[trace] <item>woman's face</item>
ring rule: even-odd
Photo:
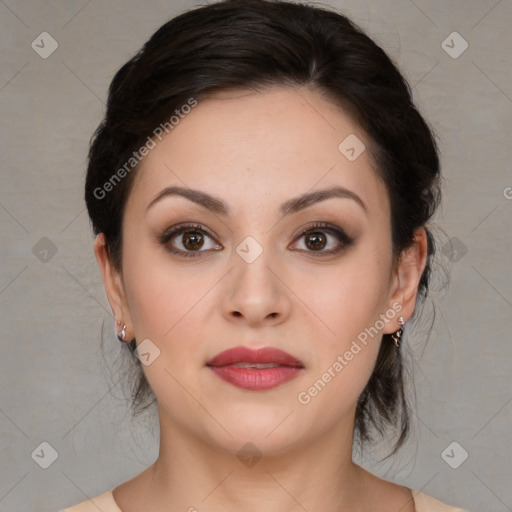
[[[127,202],[123,220],[123,263],[119,315],[146,354],[144,371],[157,398],[162,429],[192,433],[208,443],[235,452],[249,440],[263,452],[275,453],[286,447],[299,447],[327,432],[351,434],[356,403],[374,368],[382,334],[397,331],[401,291],[397,274],[393,271],[389,199],[385,187],[373,171],[365,133],[341,110],[312,90],[282,87],[260,92],[225,93],[200,102],[143,160]],[[273,387],[248,389],[224,380],[207,363],[219,353],[240,346],[256,349],[269,346],[286,352],[301,361],[303,368],[283,370],[292,379],[279,383],[279,370],[229,368],[225,374],[249,377],[264,371]],[[172,186],[202,199],[197,202],[178,194],[161,194]],[[338,193],[321,196],[318,192],[338,189]],[[173,228],[190,226],[170,237]],[[312,194],[312,200],[298,198]]]

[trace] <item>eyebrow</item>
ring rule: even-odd
[[[343,187],[337,186],[329,188],[307,193],[301,195],[286,201],[280,206],[279,211],[282,217],[295,213],[308,207],[316,203],[332,198],[346,198],[354,200],[368,215],[367,207],[360,197],[352,191]],[[154,205],[164,198],[171,196],[183,197],[217,214],[227,216],[231,216],[231,209],[221,200],[205,192],[198,190],[176,186],[171,186],[165,188],[157,194],[155,198],[147,205],[146,212]]]

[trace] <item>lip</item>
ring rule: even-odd
[[[286,352],[272,347],[265,347],[255,350],[243,346],[239,346],[234,348],[223,351],[207,362],[207,366],[212,366],[217,367],[224,366],[236,363],[274,363],[280,365],[292,367],[304,367],[303,363],[298,359]]]
[[[222,352],[210,360],[206,364],[219,378],[239,388],[256,391],[271,389],[283,384],[298,376],[304,366],[301,361],[288,353],[272,347],[266,347],[255,350],[240,346]],[[233,366],[238,363],[255,364],[274,364],[278,366],[270,368],[248,368]]]

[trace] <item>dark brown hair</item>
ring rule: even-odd
[[[154,137],[154,130],[192,98],[199,101],[213,92],[230,89],[261,89],[276,85],[306,85],[325,95],[329,100],[345,109],[363,129],[371,142],[370,151],[376,164],[376,172],[386,185],[391,205],[392,243],[396,263],[403,250],[411,245],[415,229],[425,225],[435,211],[440,200],[439,158],[433,134],[413,103],[409,85],[386,53],[345,16],[325,8],[283,1],[261,0],[226,0],[190,10],[172,19],[157,30],[138,53],[118,70],[110,86],[105,118],[96,130],[90,148],[85,191],[85,198],[94,233],[104,232],[112,263],[121,270],[122,254],[122,215],[136,170],[127,169],[125,164],[146,141]],[[355,428],[361,442],[371,440],[372,428],[383,435],[388,427],[396,427],[399,436],[392,454],[403,444],[409,429],[409,412],[405,393],[403,356],[388,336],[384,334],[375,369],[357,403]],[[154,397],[137,358],[133,355],[139,377],[133,391],[132,403],[135,413],[146,397]],[[419,302],[426,297],[435,247],[433,235],[428,231],[428,261],[419,285]],[[126,171],[119,180],[112,182],[112,176],[124,165]],[[112,183],[106,195],[105,183]],[[134,350],[134,339],[129,346]]]

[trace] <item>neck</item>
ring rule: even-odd
[[[356,509],[364,494],[364,470],[352,462],[352,425],[340,425],[311,442],[274,450],[265,449],[264,454],[253,444],[240,443],[240,447],[222,451],[216,444],[207,442],[188,430],[181,429],[161,412],[160,417],[160,451],[157,460],[147,471],[146,491],[151,501],[151,510],[175,510],[221,512],[255,512],[263,510],[270,512],[317,510],[343,510]]]

